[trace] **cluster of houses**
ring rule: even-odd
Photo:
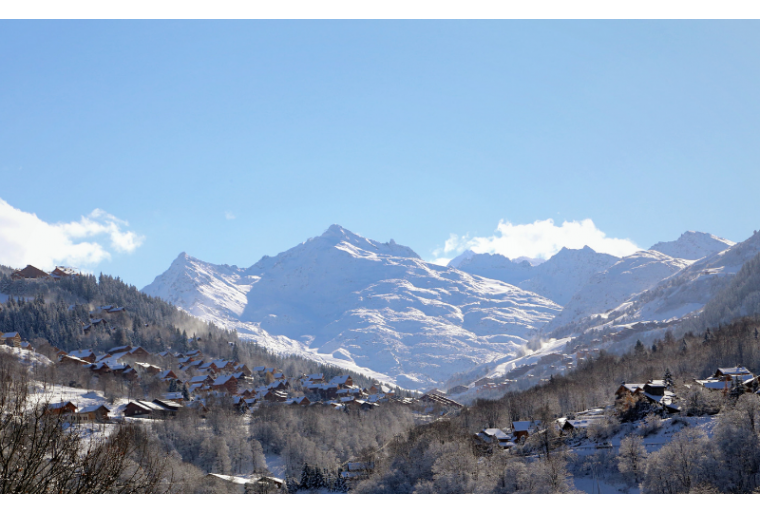
[[[75,277],[81,275],[77,269],[69,267],[58,266],[52,271],[48,273],[31,265],[27,265],[25,268],[17,270],[11,274],[11,279],[14,280],[30,279],[47,280],[58,280],[65,277]]]
[[[49,404],[45,412],[46,415],[60,415],[69,416],[73,419],[85,422],[107,422],[110,418],[110,409],[104,405],[92,405],[79,408],[73,403],[69,401]]]
[[[660,407],[667,413],[677,413],[680,409],[676,403],[677,397],[674,392],[668,389],[668,384],[663,380],[650,380],[645,383],[627,383],[623,382],[615,392],[616,402],[620,403],[642,399],[653,405]]]
[[[718,391],[728,394],[734,386],[743,386],[745,392],[752,393],[760,393],[758,377],[743,366],[738,365],[734,367],[722,368],[718,368],[715,373],[706,379],[696,380],[696,383],[709,390]]]
[[[94,378],[109,375],[130,381],[149,379],[164,384],[166,392],[153,401],[133,400],[126,406],[124,416],[152,416],[158,413],[175,412],[184,405],[204,407],[206,399],[227,397],[242,411],[247,411],[262,403],[303,406],[323,405],[342,410],[370,410],[388,401],[409,405],[418,403],[443,407],[463,407],[452,400],[434,393],[424,395],[416,400],[397,396],[389,386],[377,383],[365,388],[355,385],[351,375],[341,375],[328,379],[321,373],[289,378],[278,368],[262,366],[250,368],[242,362],[208,358],[199,350],[182,353],[168,351],[152,354],[141,347],[119,346],[98,355],[90,348],[68,352],[57,350],[59,366],[72,366],[91,373]]]
[[[680,409],[677,396],[667,381],[654,379],[641,383],[621,383],[615,393],[615,405],[609,408],[619,411],[639,402],[647,403],[666,414],[678,413]],[[699,379],[694,381],[706,389],[726,394],[740,386],[743,392],[760,394],[760,376],[755,375],[743,366],[738,365],[734,367],[718,368],[712,375],[705,379]],[[520,441],[541,430],[541,421],[516,421],[511,423],[510,429],[487,428],[473,435],[477,444],[486,449],[491,450],[496,447],[508,449]],[[594,424],[605,420],[605,409],[597,408],[576,413],[570,417],[557,418],[555,427],[563,434],[584,430]]]

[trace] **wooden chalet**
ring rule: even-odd
[[[329,384],[333,384],[337,385],[340,390],[347,387],[353,387],[353,381],[351,375],[342,375],[334,377],[330,380]]]
[[[307,406],[311,404],[311,402],[307,397],[303,396],[299,397],[298,397],[287,399],[285,403],[289,405],[294,405]]]
[[[511,426],[513,438],[517,441],[528,437],[540,429],[541,423],[538,419],[533,421],[514,421]]]
[[[182,382],[180,380],[174,372],[170,369],[171,370],[166,370],[161,372],[157,374],[158,379],[164,381],[176,381],[180,383]]]
[[[10,332],[6,333],[0,333],[0,343],[7,345],[12,347],[21,348],[22,339],[18,332]]]
[[[141,362],[137,362],[133,365],[141,371],[150,376],[157,375],[161,372],[161,368],[157,366],[146,363]]]
[[[233,371],[236,373],[241,373],[248,377],[252,376],[252,372],[244,363],[240,363],[235,365],[234,366]]]
[[[207,375],[200,375],[192,377],[187,381],[189,385],[194,385],[198,384],[205,385],[209,385],[214,382],[215,378],[214,380],[211,376]]]
[[[76,277],[81,275],[77,269],[70,267],[55,266],[57,267],[49,274],[53,279],[58,280],[67,277]]]
[[[44,414],[49,415],[67,415],[76,413],[77,407],[71,402],[66,402],[54,403],[48,405],[44,413]]]
[[[114,347],[107,351],[110,354],[115,354],[125,352],[130,352],[133,348],[135,348],[130,345],[125,345],[127,346],[120,346]]]
[[[473,385],[476,387],[492,384],[494,384],[494,380],[493,379],[488,377],[485,377],[475,381]]]
[[[237,394],[238,384],[238,380],[232,375],[226,375],[219,377],[212,382],[210,386],[213,391],[223,391],[231,395]]]
[[[164,414],[175,411],[164,406],[154,402],[150,402],[142,400],[135,400],[128,403],[124,410],[124,417],[149,416],[156,414]]]
[[[176,401],[163,398],[161,399],[154,399],[152,403],[157,405],[161,407],[166,410],[175,412],[182,408],[182,404]]]
[[[271,494],[283,492],[285,485],[285,481],[281,479],[265,475],[263,476],[253,476],[248,482],[244,484],[244,490],[246,494]]]
[[[50,279],[50,275],[47,273],[31,265],[27,265],[24,269],[18,270],[12,273],[11,278],[12,280],[31,279]]]
[[[461,408],[463,407],[463,405],[449,398],[433,393],[426,393],[419,398],[418,402],[448,407]]]
[[[79,350],[75,350],[67,354],[71,357],[75,357],[82,360],[86,361],[90,363],[95,363],[97,359],[95,353],[90,349],[83,349]]]
[[[71,356],[67,354],[63,354],[59,359],[59,364],[63,366],[64,365],[81,366],[88,366],[93,363],[83,360],[76,357]]]
[[[92,405],[80,409],[75,413],[75,417],[81,421],[98,422],[104,422],[109,420],[110,409],[103,405]]]
[[[712,378],[713,379],[729,381],[732,381],[737,378],[743,382],[746,380],[752,379],[754,376],[749,370],[742,366],[735,366],[737,367],[722,368],[718,368]]]
[[[286,393],[282,391],[276,391],[271,389],[262,397],[264,401],[273,402],[286,402],[288,398]]]

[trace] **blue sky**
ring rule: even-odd
[[[55,249],[86,268],[118,275],[142,288],[182,251],[211,262],[249,266],[266,254],[273,255],[322,232],[333,222],[381,242],[393,238],[429,260],[452,257],[464,246],[445,242],[498,238],[499,222],[521,225],[553,219],[555,226],[591,219],[594,229],[644,248],[688,230],[707,231],[739,242],[758,230],[760,38],[757,22],[465,22],[414,21],[152,22],[0,22],[0,197],[9,207],[35,214],[45,224],[34,241],[0,226],[0,263]]]

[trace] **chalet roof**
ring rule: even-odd
[[[101,404],[102,405],[92,405],[81,408],[78,412],[79,413],[86,413],[95,412],[101,409],[105,409],[106,413],[111,411],[106,406]]]
[[[508,440],[509,438],[510,437],[501,430],[497,428],[489,428],[483,430],[483,433],[490,437],[494,437],[500,440]]]
[[[231,380],[237,380],[231,375],[224,375],[226,376],[221,376],[214,380],[213,384],[211,385],[216,386],[220,386],[225,384]]]
[[[264,366],[257,366],[253,368],[252,371],[258,372],[262,372],[265,371],[266,367]]]
[[[59,362],[63,362],[65,360],[71,360],[80,363],[84,365],[90,365],[90,363],[77,357],[74,357],[67,354],[62,354],[59,359]]]
[[[134,400],[127,405],[134,404],[144,410],[149,411],[165,411],[166,409],[155,403],[150,402],[141,400]]]
[[[115,354],[119,352],[128,352],[133,349],[132,348],[132,347],[128,345],[126,346],[120,346],[111,348],[108,352],[112,354]]]
[[[715,374],[720,373],[724,375],[752,375],[750,371],[745,368],[741,366],[736,366],[738,367],[719,368]]]
[[[642,391],[645,384],[641,383],[624,383],[620,386],[626,389],[632,393],[635,393],[642,388]]]
[[[350,375],[340,375],[342,376],[337,376],[332,378],[330,381],[331,384],[344,384],[351,378]]]
[[[163,398],[167,400],[182,400],[183,396],[182,392],[166,392],[168,393],[164,393]]]
[[[159,379],[163,379],[168,378],[170,374],[174,374],[172,370],[166,370],[159,373],[158,376]]]
[[[324,378],[324,374],[322,373],[317,373],[315,374],[311,374],[307,376],[307,379],[312,380],[321,380]]]
[[[164,409],[172,410],[176,410],[183,407],[180,403],[167,399],[154,399],[152,403]]]
[[[360,462],[350,462],[346,464],[349,471],[366,471],[374,468],[374,464],[370,463]]]
[[[24,269],[18,270],[12,274],[26,278],[34,278],[47,277],[50,275],[45,272],[31,265],[27,265]]]
[[[512,428],[514,432],[529,431],[534,430],[539,427],[540,427],[541,423],[538,419],[533,421],[516,421],[512,423]]]
[[[209,376],[205,375],[198,375],[200,376],[195,376],[190,378],[189,382],[193,384],[196,383],[202,383],[209,379]]]
[[[76,350],[69,353],[69,356],[78,358],[83,359],[86,357],[89,357],[95,354],[93,352],[91,349],[82,349],[80,350]]]
[[[64,408],[69,405],[73,406],[75,410],[76,409],[76,405],[69,401],[65,402],[61,402],[57,403],[49,404],[47,408],[49,410],[55,410]]]

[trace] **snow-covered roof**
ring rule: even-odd
[[[94,412],[102,408],[103,408],[108,412],[110,412],[110,408],[109,410],[105,405],[91,405],[82,408],[77,412],[80,413],[80,414]]]
[[[719,372],[725,375],[752,375],[750,371],[745,368],[741,366],[737,366],[739,367],[718,368],[718,372]]]
[[[486,435],[491,437],[495,437],[500,440],[508,440],[509,438],[510,437],[501,430],[497,428],[487,428],[489,429],[484,429],[483,431]]]
[[[223,385],[227,383],[229,381],[234,378],[232,375],[224,375],[226,376],[221,376],[214,380],[213,384],[211,385],[218,386]]]
[[[79,349],[81,350],[76,350],[69,353],[69,356],[78,358],[83,359],[86,357],[89,357],[95,354],[93,352],[91,349]]]
[[[539,427],[541,422],[537,420],[533,421],[516,421],[512,423],[513,431],[517,432],[520,431],[529,431]]]

